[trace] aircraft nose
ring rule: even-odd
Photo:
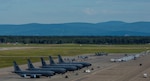
[[[55,71],[53,74],[54,75],[56,75]]]
[[[49,72],[50,77],[51,76],[56,75],[56,73],[54,72]]]

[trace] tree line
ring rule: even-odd
[[[14,43],[18,42],[16,43],[31,44],[62,44],[67,43],[82,44],[145,44],[150,43],[150,36],[0,36],[0,43]]]

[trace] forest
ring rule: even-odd
[[[149,44],[150,42],[150,36],[0,36],[0,43],[16,43],[31,44],[63,44],[67,43],[80,44]]]

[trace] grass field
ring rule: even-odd
[[[102,45],[86,44],[80,45],[82,44],[0,44],[0,67],[3,67],[12,66],[12,62],[13,60],[17,61],[18,64],[23,64],[27,63],[26,59],[30,58],[31,60],[31,61],[35,62],[40,61],[40,57],[45,57],[45,59],[48,59],[48,56],[58,56],[56,55],[61,54],[63,56],[69,56],[85,54],[94,54],[95,52],[99,52],[116,53],[139,53],[148,50],[150,50],[150,46],[149,44],[143,45]]]

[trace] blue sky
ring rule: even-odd
[[[87,22],[94,23],[110,21],[120,21],[131,22],[146,21],[150,21],[150,0],[0,0],[0,24],[17,24],[36,23],[48,23],[46,24],[55,23],[59,23],[78,22]]]

